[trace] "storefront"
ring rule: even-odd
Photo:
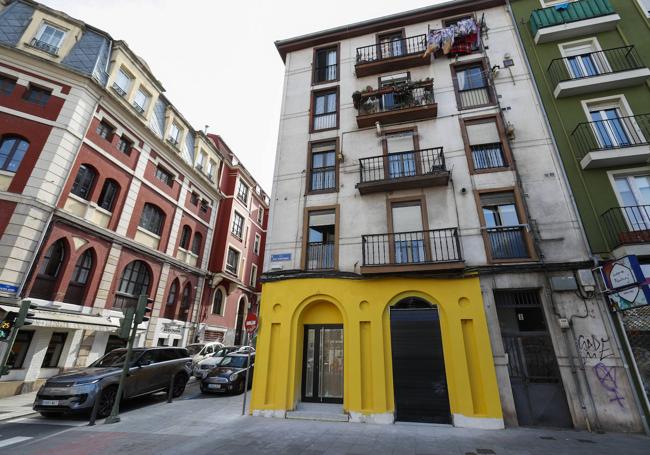
[[[421,279],[385,278],[358,280],[330,278],[284,280],[264,283],[258,336],[257,355],[251,409],[254,414],[283,417],[302,403],[340,404],[342,412],[347,413],[351,421],[385,423],[404,421],[450,423],[460,427],[503,428],[503,421],[487,326],[478,278],[448,279]]]

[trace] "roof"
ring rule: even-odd
[[[274,43],[282,59],[286,62],[286,55],[291,52],[354,37],[415,23],[419,23],[445,17],[451,17],[477,10],[489,8],[505,4],[505,0],[452,0],[444,3],[425,7],[342,26],[283,40],[279,40]]]

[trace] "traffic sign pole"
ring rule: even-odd
[[[244,392],[242,412],[242,415],[245,415],[246,411],[246,404],[248,385],[249,374],[250,364],[250,349],[247,349],[247,367],[245,375]],[[247,346],[251,346],[250,345],[251,332],[247,332]]]

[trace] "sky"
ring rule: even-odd
[[[40,0],[45,4],[107,32],[115,39],[125,40],[134,52],[146,61],[166,91],[166,95],[196,130],[209,124],[209,132],[221,135],[267,193],[271,191],[281,104],[284,65],[274,45],[274,41],[434,4],[442,0],[331,0],[325,5],[303,0],[254,0],[240,1],[202,0]]]

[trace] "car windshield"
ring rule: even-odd
[[[110,352],[101,358],[92,363],[89,367],[94,367],[98,368],[105,367],[123,367],[126,354],[127,350],[115,350]],[[134,351],[131,356],[131,364],[141,355],[141,351]]]
[[[196,354],[200,352],[203,347],[203,345],[197,344],[193,344],[195,345],[190,345],[186,346],[187,351],[188,351],[190,356],[194,356]]]
[[[218,366],[224,367],[226,366],[238,368],[245,368],[247,361],[247,357],[241,356],[225,356],[221,361]]]

